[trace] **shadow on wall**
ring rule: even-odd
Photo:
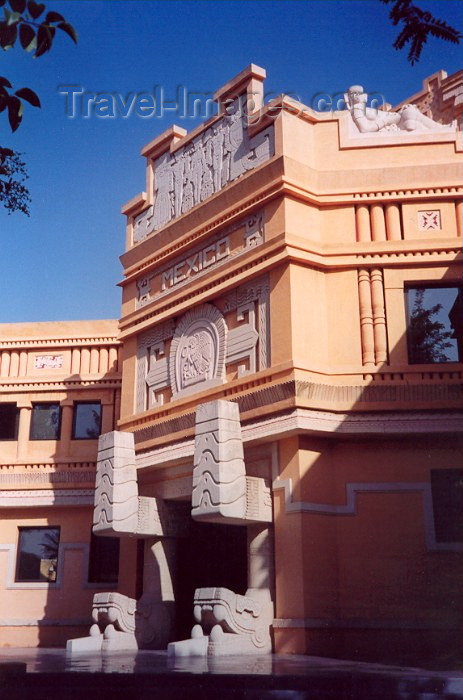
[[[288,438],[280,443],[280,475],[276,485],[276,568],[277,590],[292,590],[298,580],[305,584],[293,599],[278,599],[275,630],[281,651],[292,651],[295,633],[304,640],[305,653],[323,656],[451,668],[461,660],[461,627],[463,620],[463,602],[459,591],[463,568],[463,472],[461,468],[462,442],[458,420],[463,396],[461,354],[463,328],[457,310],[461,308],[462,290],[444,278],[438,285],[406,290],[408,332],[388,354],[386,361],[365,370],[366,386],[360,391],[353,409],[328,433]],[[397,357],[404,357],[404,346],[408,346],[409,366],[398,366]],[[296,382],[296,393],[304,394],[317,388]],[[346,387],[332,387],[328,390],[341,400]],[[364,350],[374,350],[375,341],[371,327],[371,348],[362,337]],[[278,626],[278,618],[286,618],[286,625]],[[278,527],[278,520],[285,518],[285,528]]]

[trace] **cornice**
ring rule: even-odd
[[[50,379],[50,377],[41,379],[17,377],[0,378],[0,392],[12,392],[41,391],[45,390],[50,391],[66,391],[74,389],[92,388],[93,389],[117,389],[121,387],[121,375],[119,374],[107,378],[103,377],[94,377],[82,378],[77,380],[70,377],[63,377]]]
[[[208,399],[219,398],[237,402],[243,422],[267,414],[266,420],[272,421],[275,414],[300,408],[318,412],[321,426],[323,416],[337,415],[337,432],[346,421],[352,423],[357,420],[356,416],[369,409],[371,416],[388,410],[393,418],[403,412],[417,411],[426,416],[426,409],[448,411],[452,406],[452,415],[458,415],[459,424],[458,431],[463,431],[463,385],[460,378],[455,381],[411,384],[404,381],[396,382],[349,385],[340,385],[292,379],[274,384],[256,382],[244,391],[239,385],[221,387]],[[195,407],[204,397],[194,397],[195,401],[186,405],[183,414],[171,415],[176,407],[172,406],[172,412],[167,405],[160,411],[154,411],[139,417],[135,416],[119,422],[120,429],[133,431],[136,445],[143,449],[153,443],[184,439],[192,435],[195,423]],[[457,430],[455,420],[444,430],[444,422],[439,422],[440,429],[450,433]],[[270,375],[262,379],[272,380]]]
[[[258,205],[264,204],[278,196],[286,195],[321,207],[325,206],[367,203],[379,201],[383,203],[394,202],[413,202],[442,200],[442,198],[460,200],[463,196],[463,187],[456,184],[454,186],[414,189],[386,190],[382,191],[374,190],[368,191],[328,193],[318,192],[303,186],[283,173],[249,196],[243,198],[238,206],[231,208],[223,215],[193,229],[189,228],[187,234],[178,238],[143,257],[143,244],[153,239],[148,239],[121,256],[121,262],[132,258],[138,253],[141,258],[127,266],[124,279],[118,285],[125,286],[142,272],[147,272],[215,232],[234,221],[241,216],[248,213]],[[182,219],[186,225],[190,214],[198,212],[199,208],[208,205],[204,203],[196,207],[187,214],[177,219],[160,231],[152,235],[162,240],[161,235],[177,226]],[[246,178],[242,178],[215,195],[220,198],[242,182]],[[251,177],[274,164],[275,160],[267,162],[245,177]]]
[[[294,408],[284,412],[261,419],[249,421],[243,420],[241,427],[243,443],[248,445],[274,439],[280,439],[294,434],[323,436],[328,438],[343,437],[372,437],[455,434],[459,435],[463,433],[462,411],[419,411],[339,413],[302,408]],[[136,461],[138,471],[152,470],[154,466],[165,469],[185,461],[190,461],[194,454],[194,436],[166,444],[166,441],[152,448],[137,450]]]
[[[29,349],[37,350],[43,348],[87,346],[119,346],[120,342],[116,336],[82,336],[73,338],[66,337],[58,338],[39,338],[35,339],[25,338],[16,338],[0,339],[0,349],[13,349],[18,348],[22,350]]]
[[[321,244],[295,235],[281,233],[258,248],[253,248],[247,253],[234,261],[232,259],[206,277],[192,281],[187,285],[161,298],[157,298],[141,308],[122,317],[120,324],[121,332],[119,337],[122,340],[170,317],[174,316],[186,301],[200,303],[223,294],[241,282],[252,270],[253,276],[265,272],[282,263],[296,262],[319,269],[356,269],[360,266],[365,267],[375,267],[379,264],[383,267],[403,266],[405,262],[409,268],[425,265],[434,266],[462,261],[461,239],[455,238],[428,241],[418,240],[350,243],[337,246]]]

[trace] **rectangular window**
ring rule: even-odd
[[[17,440],[19,412],[16,403],[0,403],[0,440]]]
[[[463,352],[462,293],[461,287],[409,287],[405,290],[407,317],[407,334],[409,363],[416,364],[451,362],[461,361]]]
[[[79,402],[74,404],[73,424],[72,439],[97,439],[101,431],[101,402]]]
[[[60,440],[61,418],[61,412],[59,403],[41,403],[39,404],[34,404],[32,408],[30,440]]]
[[[431,470],[431,482],[436,541],[443,543],[458,543],[463,542],[463,470],[455,469],[440,469],[438,470]]]
[[[91,537],[89,563],[88,581],[91,583],[98,583],[117,584],[118,580],[119,562],[119,554],[120,542],[119,538],[96,536],[92,533]]]
[[[19,533],[18,552],[16,574],[16,582],[56,582],[57,574],[59,542],[60,538],[60,527],[19,527]]]

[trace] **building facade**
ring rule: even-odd
[[[92,532],[121,543],[118,585],[82,590],[94,618],[88,636],[68,642],[69,650],[168,648],[171,654],[294,653],[357,658],[413,660],[457,651],[462,617],[460,586],[463,550],[461,445],[462,421],[461,239],[462,235],[461,134],[444,114],[419,112],[411,99],[401,111],[370,111],[361,85],[348,89],[346,111],[320,113],[284,97],[263,106],[265,70],[252,65],[217,92],[218,113],[190,133],[174,125],[141,150],[146,164],[146,189],[123,207],[127,229],[120,327],[122,388],[117,430],[103,428],[100,436]],[[81,510],[89,524],[91,507],[86,503]]]
[[[62,646],[70,636],[84,633],[88,628],[93,596],[98,589],[117,586],[118,542],[92,541],[91,531],[98,435],[113,429],[119,408],[121,377],[118,365],[117,321],[81,321],[71,322],[0,324],[0,497],[1,519],[0,560],[0,645],[5,646]]]
[[[175,125],[141,150],[147,167],[146,190],[122,208],[128,220],[120,329],[123,348],[120,442],[103,445],[103,456],[111,455],[114,468],[131,463],[130,480],[111,490],[99,489],[108,507],[95,513],[94,530],[119,536],[135,562],[135,538],[144,541],[144,575],[134,565],[120,584],[119,610],[135,605],[136,589],[151,610],[163,608],[162,625],[152,615],[150,624],[163,634],[150,632],[161,646],[173,639],[172,653],[232,653],[243,644],[253,651],[268,651],[269,638],[275,652],[367,657],[434,654],[457,648],[462,604],[457,592],[461,573],[461,371],[461,134],[453,124],[439,124],[436,110],[428,117],[409,104],[398,112],[370,112],[362,88],[354,85],[346,96],[348,111],[319,114],[284,97],[262,107],[264,71],[253,65],[217,92],[218,114],[189,134]],[[146,513],[153,508],[157,526],[131,512],[122,526],[115,505],[125,498]],[[103,633],[108,621],[97,617],[96,644],[112,646]],[[140,642],[140,614],[131,627],[115,627]],[[169,525],[161,525],[167,508]]]

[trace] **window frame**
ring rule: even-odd
[[[85,400],[81,401],[75,401],[73,405],[73,415],[71,433],[71,440],[82,440],[86,441],[91,440],[97,440],[101,434],[102,428],[102,418],[103,408],[101,400]],[[99,431],[98,436],[94,437],[76,437],[77,412],[77,408],[82,405],[97,405],[100,407],[99,422]]]
[[[32,405],[31,418],[29,436],[29,441],[58,441],[61,439],[62,417],[62,407],[59,401],[44,401],[42,402],[34,402]],[[33,433],[34,427],[34,410],[41,406],[57,406],[59,411],[58,418],[58,423],[55,437],[34,437]]]
[[[32,584],[51,585],[55,586],[58,582],[58,577],[60,560],[61,538],[61,526],[57,525],[36,526],[22,525],[18,527],[18,533],[14,583],[22,585]],[[44,578],[40,578],[40,564],[39,567],[39,578],[20,578],[21,560],[22,553],[21,546],[21,536],[24,531],[51,530],[58,532],[58,540],[56,557],[46,559],[41,557],[40,561],[55,561],[54,568],[54,579]]]
[[[410,300],[409,291],[426,290],[456,289],[457,293],[454,304],[459,300],[463,305],[463,286],[456,281],[449,281],[443,284],[441,280],[423,281],[418,282],[404,281],[404,288],[403,286],[405,312],[407,361],[410,366],[426,365],[439,366],[461,363],[463,359],[461,345],[461,338],[455,337],[455,348],[458,356],[457,359],[441,360],[430,360],[423,362],[418,360],[414,360],[413,356],[416,351],[412,343],[411,320],[412,307]]]

